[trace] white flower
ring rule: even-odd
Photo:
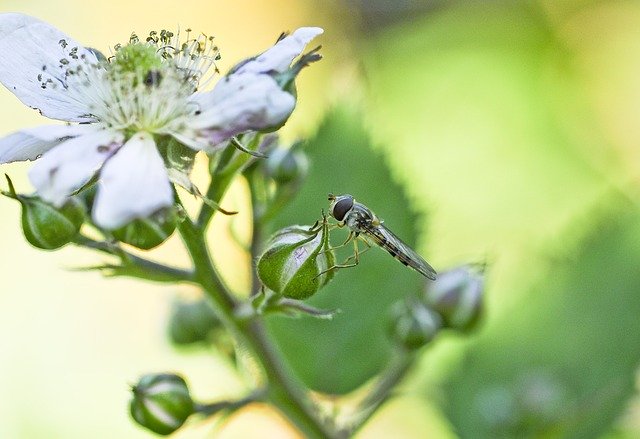
[[[65,121],[68,125],[54,125],[22,130],[0,139],[0,163],[39,159],[30,171],[30,178],[40,197],[60,207],[69,196],[97,176],[98,190],[93,210],[93,222],[106,229],[115,229],[137,218],[145,217],[173,204],[173,192],[164,160],[155,143],[171,137],[196,151],[216,152],[229,138],[246,131],[258,131],[277,127],[283,124],[294,109],[296,98],[278,84],[276,74],[287,70],[309,41],[322,32],[320,28],[301,28],[262,54],[246,62],[218,81],[211,91],[201,92],[217,72],[218,51],[211,38],[202,35],[192,38],[188,30],[185,42],[171,32],[151,33],[145,42],[133,34],[129,44],[115,47],[115,55],[106,61],[97,51],[86,48],[48,24],[26,15],[11,13],[0,15],[0,81],[24,103],[50,118]]]

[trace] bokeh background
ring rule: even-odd
[[[324,193],[334,190],[325,176],[331,170],[349,177],[353,193],[383,216],[417,237],[417,247],[438,270],[467,261],[488,262],[486,316],[480,329],[468,338],[448,333],[429,348],[401,391],[360,434],[360,438],[395,437],[581,437],[632,438],[640,436],[640,402],[637,398],[636,372],[640,355],[640,213],[638,209],[640,173],[640,4],[633,1],[594,0],[484,1],[404,0],[324,0],[133,2],[1,1],[0,12],[19,11],[48,21],[86,45],[106,51],[136,30],[140,35],[157,28],[191,28],[215,35],[222,52],[221,71],[269,46],[281,32],[305,25],[321,25],[324,60],[300,75],[298,109],[285,128],[285,139],[310,138],[309,151],[319,164],[311,173],[319,198],[309,193],[285,215],[310,222],[324,205]],[[101,260],[93,254],[69,247],[51,254],[31,248],[20,235],[18,203],[1,197],[0,201],[0,438],[150,438],[127,418],[128,385],[145,372],[174,370],[187,376],[196,396],[206,399],[234,397],[251,384],[213,351],[175,348],[166,341],[166,323],[173,298],[198,294],[187,287],[167,287],[73,271]],[[382,343],[357,339],[367,322],[383,316],[353,312],[351,326],[339,320],[334,328],[355,328],[340,332],[344,377],[333,383],[304,366],[311,352],[327,348],[326,341],[301,338],[287,345],[287,325],[276,322],[272,328],[287,349],[299,349],[301,361],[288,357],[300,375],[315,388],[344,395],[369,379],[379,365],[366,360],[392,355]],[[175,437],[297,437],[281,418],[264,406],[253,405],[227,419],[191,425]],[[247,218],[241,214],[232,221],[218,217],[212,229],[214,251],[230,284],[238,291],[247,290],[249,258],[228,238],[229,225],[247,233]],[[0,90],[0,131],[4,133],[47,122],[4,90]],[[403,293],[369,286],[369,297],[355,294],[358,302],[343,305],[378,311],[385,298]],[[155,254],[180,266],[188,263],[176,239]],[[27,164],[3,165],[21,191],[28,191]],[[223,204],[230,209],[247,207],[246,191],[238,182]],[[359,288],[358,278],[345,273],[330,286],[346,294]],[[381,163],[388,165],[393,185],[375,184]]]

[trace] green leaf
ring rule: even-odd
[[[548,239],[591,205],[612,182],[624,175],[615,151],[597,128],[601,125],[584,89],[585,74],[572,61],[577,55],[568,51],[561,30],[552,28],[546,12],[537,3],[503,2],[489,5],[485,2],[450,2],[429,15],[389,29],[377,38],[367,38],[363,62],[371,92],[367,96],[367,115],[373,138],[393,147],[392,166],[403,171],[402,177],[417,202],[436,207],[430,224],[433,238],[431,249],[440,260],[459,261],[461,255],[477,256],[488,253],[493,257]]]
[[[387,316],[393,303],[421,288],[422,277],[399,263],[382,250],[374,248],[361,256],[359,265],[353,268],[338,270],[333,280],[308,301],[317,308],[342,310],[331,320],[321,320],[305,317],[295,320],[278,317],[270,317],[269,327],[288,362],[307,385],[313,389],[335,394],[346,393],[358,387],[379,372],[386,364],[391,354],[391,345],[385,333]],[[305,147],[311,163],[308,179],[297,197],[276,219],[274,228],[301,223],[312,223],[321,217],[321,210],[328,207],[327,194],[349,193],[372,209],[384,220],[386,225],[410,245],[414,245],[417,237],[416,230],[424,228],[411,206],[402,188],[392,176],[384,158],[373,148],[357,113],[340,107],[329,115],[319,129],[317,135]],[[346,237],[346,230],[335,229],[331,233],[333,246],[341,244]],[[352,246],[348,246],[338,252],[337,259],[339,263],[353,253]]]
[[[536,437],[595,438],[607,430],[625,408],[627,399],[633,394],[640,357],[640,213],[636,206],[625,203],[592,215],[597,221],[589,227],[586,237],[577,248],[548,259],[548,267],[535,285],[521,285],[525,293],[518,304],[491,325],[465,353],[460,367],[450,375],[442,394],[448,397],[446,404],[449,417],[462,437],[486,438],[503,437]],[[511,285],[512,293],[518,293],[517,286]],[[572,228],[579,229],[584,221]]]

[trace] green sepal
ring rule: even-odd
[[[302,55],[300,57],[290,68],[283,72],[274,75],[274,78],[280,87],[294,96],[297,97],[297,92],[295,84],[295,79],[302,69],[308,66],[312,63],[316,62],[322,59],[322,56],[317,52],[321,49],[321,45]]]
[[[157,139],[157,146],[160,153],[163,158],[168,169],[173,169],[186,175],[190,174],[193,168],[197,151],[181,143],[172,137],[166,136]]]
[[[317,319],[328,320],[332,319],[341,312],[339,309],[324,309],[312,306],[303,301],[280,296],[271,290],[263,288],[261,292],[252,298],[251,303],[253,312],[248,316],[259,315],[265,315],[271,313],[278,313],[286,315],[293,318],[304,316],[308,316]]]
[[[165,208],[149,217],[145,218],[139,218],[124,226],[111,232],[114,237],[119,241],[133,246],[140,249],[147,250],[151,249],[161,244],[165,241],[172,235],[176,228],[179,220],[179,217],[174,208]]]

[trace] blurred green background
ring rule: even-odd
[[[572,437],[639,438],[640,414],[636,374],[640,353],[640,222],[638,187],[640,178],[640,3],[631,1],[563,0],[525,1],[313,0],[242,1],[106,2],[91,6],[76,0],[1,1],[0,12],[19,11],[47,20],[84,44],[104,50],[127,39],[131,31],[187,27],[215,35],[222,52],[221,71],[270,45],[281,31],[304,25],[321,25],[324,60],[300,75],[298,109],[285,128],[285,138],[309,137],[308,152],[314,158],[308,186],[278,221],[308,223],[316,218],[329,191],[351,192],[372,208],[440,270],[467,261],[489,261],[486,315],[480,330],[469,338],[446,333],[429,348],[396,397],[359,433],[364,438],[466,437]],[[68,270],[100,260],[93,254],[70,248],[51,254],[29,248],[20,233],[18,204],[3,198],[0,206],[0,438],[149,438],[126,415],[127,385],[146,372],[174,370],[187,376],[197,397],[213,399],[240,395],[248,385],[218,355],[202,350],[176,350],[166,342],[165,327],[172,296],[197,294],[187,287],[171,288]],[[381,253],[371,252],[353,273],[341,273],[316,300],[326,307],[337,303],[344,311],[336,322],[271,322],[271,326],[293,368],[313,388],[343,395],[372,377],[392,354],[377,323],[389,303],[417,286],[417,278]],[[253,405],[221,423],[196,423],[175,437],[249,437],[257,431],[277,437],[296,437],[280,417],[265,407]],[[217,218],[213,230],[214,251],[234,289],[245,290],[249,281],[248,258],[227,236],[229,218]],[[0,132],[47,122],[4,90],[0,90]],[[368,286],[366,263],[403,278],[399,288],[376,282]],[[188,263],[177,239],[156,253],[178,265]],[[2,167],[23,191],[29,187],[24,163]],[[226,208],[246,208],[246,193],[238,183],[223,203]],[[321,373],[313,354],[340,365],[330,375]],[[241,214],[232,220],[238,229],[247,231],[247,218]]]

